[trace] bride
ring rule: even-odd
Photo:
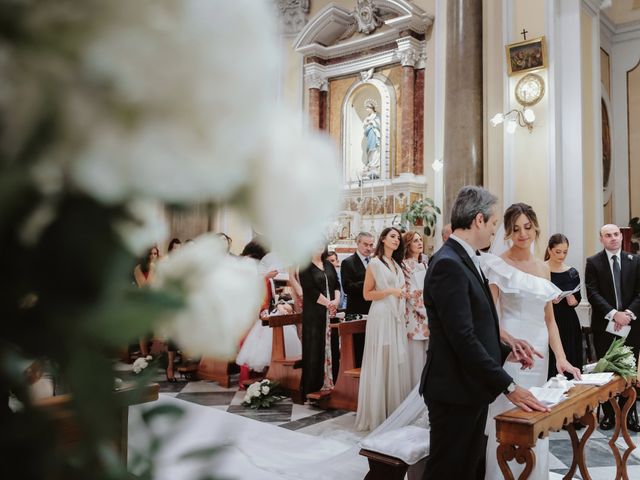
[[[501,340],[513,346],[515,336],[529,342],[541,357],[530,370],[521,370],[518,364],[508,363],[503,367],[513,378],[515,383],[526,388],[543,385],[547,379],[548,365],[548,349],[550,345],[556,357],[556,366],[559,373],[568,372],[580,379],[580,371],[567,361],[561,342],[550,301],[562,292],[551,283],[549,270],[542,260],[535,258],[531,252],[531,246],[540,233],[537,217],[532,207],[523,203],[512,204],[504,213],[505,240],[511,240],[511,246],[499,256],[484,253],[481,258],[482,269],[487,277],[500,316]],[[503,479],[496,459],[497,444],[494,417],[515,406],[502,394],[490,405],[486,430],[488,437],[486,471],[485,479]],[[549,474],[548,455],[548,438],[537,440],[535,452],[536,463],[529,479],[547,479]],[[508,465],[516,478],[524,466],[512,461]]]

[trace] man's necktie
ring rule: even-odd
[[[370,257],[365,257],[365,264],[368,265],[370,261]]]
[[[476,250],[476,255],[473,256],[472,259],[484,283],[485,282],[486,284],[486,277],[485,277],[481,267],[480,260],[480,252]]]
[[[617,255],[614,255],[611,257],[613,262],[612,267],[616,298],[617,302],[617,309],[622,308],[621,283],[621,270]]]

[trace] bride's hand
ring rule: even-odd
[[[560,359],[562,360],[557,360],[556,365],[557,371],[560,373],[568,373],[572,374],[575,379],[580,380],[581,378],[581,374],[580,369],[573,366],[565,359]]]
[[[502,340],[510,346],[514,355],[515,355],[516,360],[520,361],[524,358],[530,359],[531,363],[535,362],[534,361],[534,354],[540,358],[544,358],[542,354],[536,350],[530,343],[523,339],[516,338],[510,335],[503,331]]]

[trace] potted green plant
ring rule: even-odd
[[[424,234],[429,237],[435,233],[435,227],[437,220],[437,216],[441,214],[440,208],[436,206],[434,200],[426,196],[425,198],[412,202],[401,215],[399,224],[403,229],[408,229],[410,225],[415,226],[423,226]]]

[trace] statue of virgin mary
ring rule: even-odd
[[[364,101],[364,106],[368,114],[363,120],[364,138],[365,147],[363,157],[363,177],[368,178],[379,178],[380,174],[379,172],[381,153],[380,154],[381,144],[381,123],[379,114],[377,112],[376,102],[372,99],[368,99]]]

